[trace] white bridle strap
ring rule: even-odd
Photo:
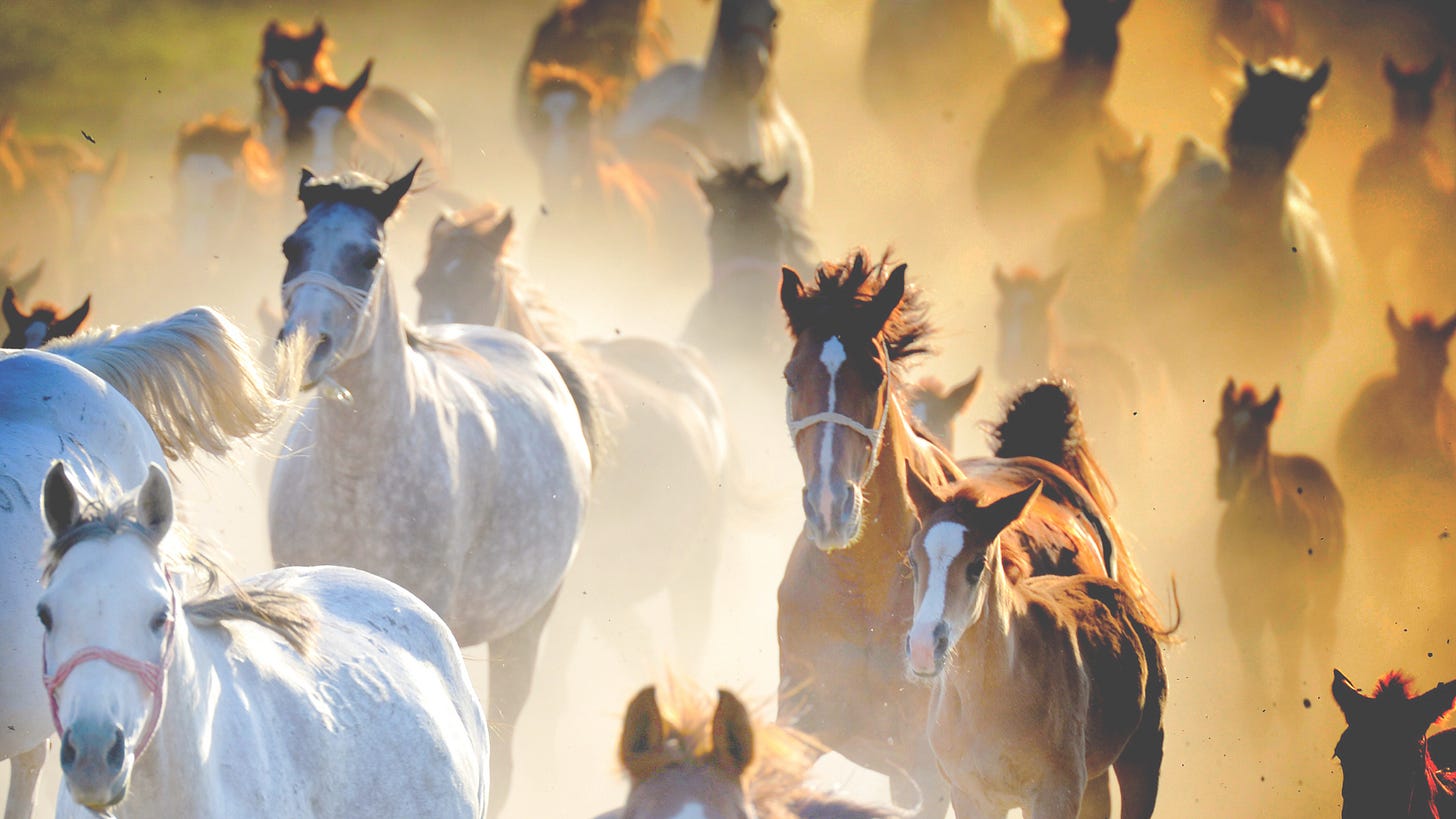
[[[872,429],[857,420],[836,411],[823,411],[795,419],[792,413],[792,393],[786,393],[786,420],[791,439],[795,441],[802,431],[821,424],[829,424],[845,427],[865,437],[871,444],[871,458],[869,466],[860,482],[861,486],[869,480],[877,465],[884,431],[887,425],[892,397],[892,387],[887,383],[885,387],[885,398],[881,406],[880,418],[876,427]],[[887,351],[880,345],[881,352],[888,368],[889,364]]]
[[[373,334],[364,332],[363,327],[383,276],[383,260],[371,273],[372,279],[370,288],[366,290],[345,284],[329,273],[318,270],[310,270],[299,274],[282,285],[282,299],[285,313],[291,313],[295,296],[303,287],[317,287],[341,298],[354,314],[354,325],[347,342],[336,349],[328,370],[355,359],[362,355],[373,342]]]

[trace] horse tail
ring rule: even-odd
[[[264,434],[277,424],[288,402],[297,392],[297,367],[279,365],[278,376],[270,376],[251,352],[252,344],[243,331],[218,312],[206,307],[197,307],[166,319],[129,329],[114,327],[95,329],[47,344],[44,350],[71,360],[106,381],[139,410],[154,432],[166,457],[175,461],[199,450],[221,457],[227,454],[236,440]]]
[[[605,396],[581,359],[585,352],[557,347],[543,350],[557,370],[570,393],[579,415],[582,431],[586,440],[593,470],[601,464],[609,445],[609,428],[606,421],[607,408]]]
[[[1114,513],[1116,499],[1108,477],[1092,455],[1086,438],[1079,407],[1070,385],[1061,381],[1041,381],[1025,389],[1010,402],[1003,421],[991,429],[995,455],[1002,458],[1035,457],[1060,466],[1078,480],[1086,491],[1085,499],[1073,496],[1073,503],[1095,528],[1102,545],[1105,566],[1108,576],[1118,581],[1139,599],[1147,599],[1148,590],[1128,550],[1126,537],[1118,525]]]

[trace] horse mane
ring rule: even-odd
[[[555,90],[568,90],[579,91],[587,97],[590,110],[594,113],[600,111],[604,105],[612,106],[621,102],[620,82],[615,78],[596,75],[581,68],[554,62],[533,62],[529,65],[528,76],[529,89],[532,97],[539,102],[545,94]]]
[[[1413,699],[1416,695],[1414,687],[1414,678],[1402,670],[1396,669],[1388,672],[1379,679],[1372,691],[1371,698],[1382,701],[1403,701]]]
[[[841,263],[825,261],[818,265],[814,279],[789,321],[796,336],[805,331],[814,331],[827,336],[838,335],[853,316],[879,292],[895,265],[888,248],[878,262],[870,263],[866,249],[857,248]],[[927,306],[918,288],[907,284],[904,296],[876,337],[884,344],[890,364],[903,366],[918,356],[932,352],[927,341],[933,329],[927,318]]]
[[[163,320],[128,329],[114,326],[88,330],[66,339],[55,339],[43,349],[71,360],[106,381],[136,407],[150,425],[167,457],[176,460],[199,450],[221,457],[228,453],[236,439],[253,437],[269,431],[279,420],[288,400],[298,392],[298,384],[287,374],[302,370],[281,360],[274,376],[270,376],[251,353],[252,343],[239,327],[211,308],[197,307]]]
[[[763,720],[759,713],[752,715],[755,757],[743,777],[744,792],[761,819],[888,819],[902,815],[895,811],[862,806],[808,789],[803,783],[814,762],[826,749],[812,737],[785,726]],[[715,699],[700,688],[674,676],[669,676],[666,683],[655,688],[666,740],[661,765],[702,765],[712,753],[713,722],[717,705]]]
[[[219,593],[218,589],[227,573],[205,547],[182,532],[177,524],[160,538],[138,520],[135,496],[123,496],[114,480],[97,481],[94,473],[90,476],[100,487],[100,497],[85,502],[75,523],[52,539],[42,554],[42,584],[49,583],[59,563],[74,546],[97,537],[133,533],[153,550],[169,569],[196,575],[202,579],[200,592],[183,603],[183,611],[191,621],[206,627],[219,627],[229,620],[247,620],[274,631],[301,655],[307,657],[314,647],[319,609],[313,601],[300,595],[262,585],[229,583],[229,589]]]

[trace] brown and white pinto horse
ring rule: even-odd
[[[906,637],[907,671],[931,684],[928,735],[941,769],[952,788],[957,818],[1001,817],[1018,806],[1035,819],[1106,817],[1110,812],[1109,770],[1116,770],[1124,819],[1148,819],[1156,803],[1164,739],[1163,717],[1167,684],[1160,644],[1169,634],[1141,596],[1108,577],[1091,574],[1061,577],[1041,573],[1025,547],[1046,523],[1037,509],[1043,483],[1039,481],[994,500],[971,480],[942,493],[913,483],[910,489],[923,523],[912,544],[908,558],[914,576],[916,611]]]
[[[1456,698],[1456,681],[1445,682],[1420,695],[1413,694],[1413,678],[1397,670],[1382,677],[1369,697],[1354,687],[1344,674],[1335,669],[1332,695],[1348,723],[1333,752],[1343,769],[1343,819],[1438,819],[1456,816],[1456,762],[1452,753],[1456,730],[1447,730],[1427,737],[1427,730],[1450,711]]]
[[[0,307],[9,331],[0,345],[0,349],[15,349],[38,348],[52,340],[71,336],[78,332],[88,316],[90,307],[90,295],[81,305],[68,315],[63,316],[60,308],[48,302],[36,302],[28,315],[19,309],[15,289],[6,287]]]

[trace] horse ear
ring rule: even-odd
[[[312,171],[305,167],[300,170],[300,179],[298,189],[298,196],[299,200],[305,202],[305,209],[307,210],[309,206],[305,196],[305,191],[316,177]]]
[[[1443,342],[1449,342],[1456,333],[1456,314],[1454,314],[1439,326],[1438,331]]]
[[[922,521],[946,504],[946,499],[912,469],[906,469],[906,488],[907,494],[917,518]]]
[[[1009,278],[1000,264],[997,264],[993,269],[992,279],[999,293],[1003,293],[1008,290],[1011,283]]]
[[[796,322],[799,307],[807,296],[806,291],[798,274],[792,268],[785,266],[782,270],[782,275],[780,291],[780,301],[791,328],[797,333],[799,329]]]
[[[729,691],[720,689],[718,703],[713,720],[713,757],[719,768],[740,779],[754,759],[754,736],[751,718],[747,710],[740,700]]]
[[[1408,329],[1401,321],[1392,305],[1387,304],[1386,321],[1387,327],[1392,337],[1399,341],[1407,334]]]
[[[80,516],[80,502],[76,491],[71,481],[65,464],[57,459],[52,465],[45,479],[42,492],[42,507],[43,515],[53,537],[58,537],[74,526]]]
[[[372,72],[373,62],[372,57],[366,63],[360,73],[345,91],[346,109],[352,109],[358,101],[361,95],[367,87]]]
[[[1402,72],[1389,54],[1385,54],[1382,59],[1382,69],[1384,78],[1387,83],[1392,86],[1398,86],[1403,76]]]
[[[1229,378],[1222,393],[1222,412],[1226,415],[1234,411],[1238,407],[1237,398],[1237,388],[1233,378]]]
[[[1332,684],[1332,695],[1337,705],[1345,716],[1347,724],[1363,715],[1363,710],[1369,705],[1369,699],[1351,684],[1348,678],[1339,669],[1334,669],[1334,676]]]
[[[310,42],[316,43],[315,48],[321,48],[324,41],[327,37],[327,33],[324,23],[321,18],[316,18],[314,27],[309,37]]]
[[[1038,480],[1028,487],[1006,496],[991,503],[979,510],[978,516],[985,532],[998,534],[1023,518],[1043,490],[1043,482]]]
[[[1416,707],[1415,715],[1423,728],[1428,727],[1440,719],[1456,705],[1456,681],[1450,681],[1439,685],[1427,692],[1417,697],[1413,701]]]
[[[898,307],[905,295],[907,265],[902,263],[892,270],[884,285],[868,304],[865,318],[870,337],[878,335]]]
[[[0,309],[3,309],[3,315],[8,325],[13,328],[16,327],[26,319],[20,311],[16,302],[16,293],[13,287],[7,287],[3,296],[3,302],[0,302]]]
[[[53,324],[48,334],[49,338],[69,337],[77,333],[88,317],[91,304],[91,296],[88,295],[82,305],[69,315]]]
[[[1264,403],[1260,405],[1257,414],[1261,420],[1266,425],[1272,423],[1277,414],[1277,411],[1282,401],[1282,394],[1279,386],[1275,385],[1269,397]]]
[[[1319,94],[1325,87],[1328,81],[1331,71],[1331,62],[1329,58],[1325,58],[1311,76],[1304,84],[1307,93],[1311,98]]]
[[[663,722],[655,695],[655,687],[650,686],[641,690],[630,703],[624,721],[623,731],[619,745],[619,758],[634,780],[641,781],[653,772],[644,765],[665,746],[666,736]]]
[[[510,238],[514,230],[514,218],[512,210],[507,209],[497,222],[486,234],[486,238],[489,243],[503,248]]]
[[[369,210],[382,223],[386,222],[397,209],[402,200],[411,188],[417,172],[421,168],[422,158],[404,175],[389,184],[386,189],[375,196]]]
[[[983,368],[978,368],[971,378],[951,390],[947,396],[947,400],[953,408],[953,414],[958,415],[965,411],[968,405],[978,392],[983,377]]]
[[[770,184],[767,189],[771,195],[773,201],[776,203],[780,201],[790,182],[790,176],[787,172],[776,181]]]
[[[174,510],[172,490],[166,474],[157,464],[153,463],[148,465],[148,473],[138,493],[136,504],[136,510],[139,523],[158,540],[167,533],[173,521]]]

